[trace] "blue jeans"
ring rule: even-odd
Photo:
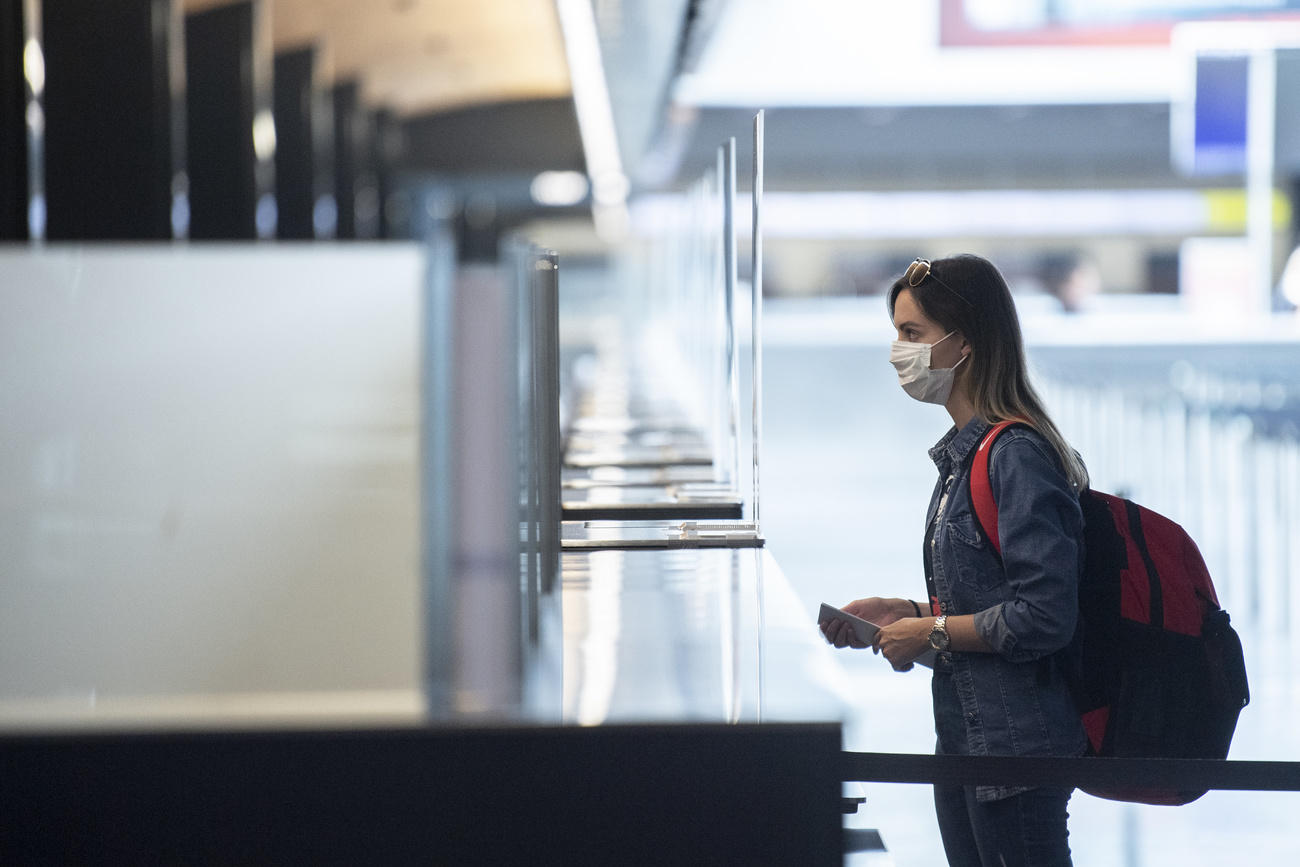
[[[979,802],[975,796],[975,787],[935,785],[934,792],[937,818],[945,851],[951,867],[1065,867],[1072,864],[1068,843],[1067,805],[1073,790],[1047,787],[1033,788],[999,800]],[[933,691],[938,754],[963,754],[967,752],[961,710],[951,676],[939,671],[934,676]]]

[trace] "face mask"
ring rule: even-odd
[[[891,346],[890,360],[898,372],[900,384],[908,395],[919,401],[941,405],[945,405],[952,390],[956,369],[968,356],[963,356],[952,368],[931,369],[931,349],[950,337],[955,331],[946,335],[934,344],[894,341]]]

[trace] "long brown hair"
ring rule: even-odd
[[[913,287],[904,276],[894,283],[888,295],[889,312],[892,320],[897,295],[907,288],[924,314],[948,332],[959,331],[971,346],[971,354],[958,373],[957,386],[965,389],[977,416],[990,423],[1019,418],[1039,432],[1055,450],[1070,482],[1080,491],[1088,486],[1088,474],[1084,463],[1054,425],[1029,379],[1021,331],[1015,306],[1005,279],[990,261],[970,253],[931,261],[928,275]]]

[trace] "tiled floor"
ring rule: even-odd
[[[811,620],[819,601],[842,603],[867,595],[921,597],[920,554],[921,525],[935,471],[925,452],[951,423],[941,408],[918,404],[902,394],[887,359],[887,337],[839,344],[788,337],[769,341],[765,353],[765,422],[763,468],[764,534]],[[1071,842],[1076,866],[1158,867],[1168,864],[1251,864],[1292,857],[1295,848],[1292,824],[1300,810],[1300,793],[1211,792],[1190,806],[1171,808],[1126,805],[1076,794],[1071,803]],[[843,651],[841,657],[843,677],[856,700],[845,730],[845,749],[896,752],[931,752],[934,743],[925,673],[896,674],[869,652]],[[1300,707],[1296,639],[1264,634],[1242,618],[1235,619],[1247,651],[1253,699],[1241,718],[1231,758],[1300,760],[1300,737],[1293,722]],[[944,863],[928,786],[870,785],[859,824],[880,828],[890,858],[850,858],[847,863],[929,866]],[[780,310],[770,310],[772,333],[781,333]]]

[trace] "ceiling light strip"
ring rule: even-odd
[[[1144,236],[1241,233],[1245,227],[1245,199],[1240,190],[1173,189],[1117,190],[1013,190],[884,192],[767,192],[764,197],[763,233],[766,238],[895,239],[953,237],[1065,237],[1105,235]],[[632,207],[633,231],[644,232],[659,213],[672,207],[672,193],[640,196]],[[1284,227],[1291,219],[1285,196],[1274,191],[1274,227]]]
[[[610,98],[603,67],[595,18],[589,0],[555,0],[564,40],[576,112],[592,191],[593,216],[598,234],[605,238],[612,238],[621,234],[627,226],[627,199],[629,185],[621,163]]]

